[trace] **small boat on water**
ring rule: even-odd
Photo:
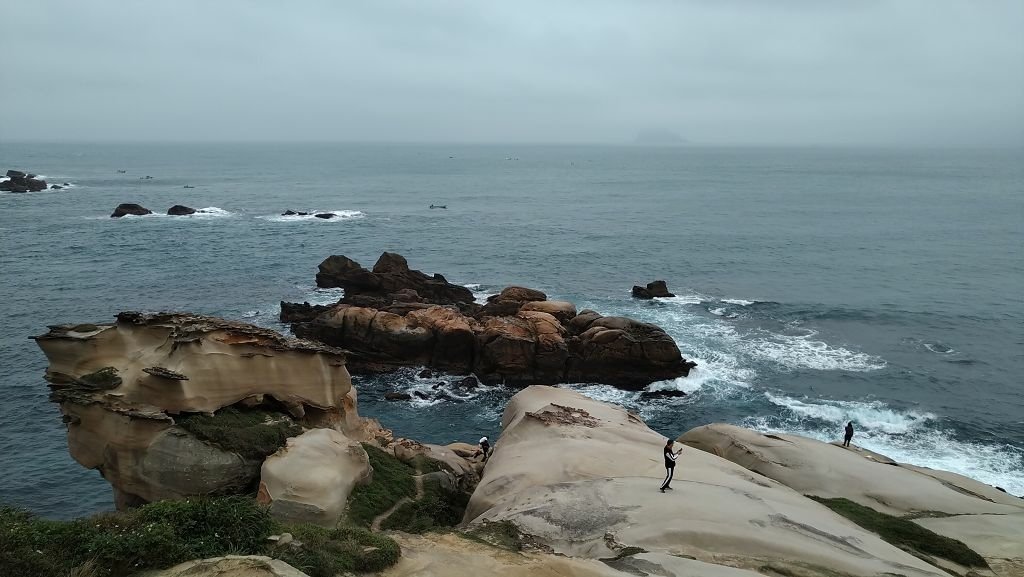
[[[432,204],[428,207],[431,209],[447,209],[447,206],[445,205],[436,205]]]

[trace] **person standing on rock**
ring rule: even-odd
[[[851,421],[846,424],[845,431],[843,446],[845,447],[849,447],[851,441],[854,434],[854,429]]]
[[[485,436],[479,440],[480,452],[483,456],[483,461],[485,464],[489,457],[490,447],[488,438]]]
[[[674,440],[668,439],[663,451],[664,457],[664,463],[666,470],[666,476],[660,490],[663,494],[667,488],[667,490],[672,490],[670,484],[672,480],[677,457],[681,454],[682,449],[673,453]]]

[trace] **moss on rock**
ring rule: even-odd
[[[960,541],[940,535],[915,523],[908,519],[884,514],[844,498],[824,498],[808,496],[864,528],[877,534],[884,540],[898,547],[915,551],[927,555],[941,558],[968,567],[988,567],[984,558]]]
[[[303,432],[302,427],[285,414],[261,410],[243,410],[233,407],[226,407],[213,415],[189,414],[176,419],[177,425],[207,443],[248,458],[262,459],[272,454],[285,445],[288,438],[296,436]]]

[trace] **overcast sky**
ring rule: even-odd
[[[7,0],[0,14],[0,140],[272,140],[538,142],[630,142],[639,131],[671,130],[695,143],[1024,145],[1024,1],[856,0],[554,2],[428,1],[157,1]]]

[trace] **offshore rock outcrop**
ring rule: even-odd
[[[52,390],[51,400],[60,404],[67,425],[70,454],[84,467],[97,469],[113,486],[118,507],[194,495],[239,493],[255,486],[263,457],[277,448],[241,445],[245,440],[220,439],[221,424],[230,418],[235,431],[241,428],[260,442],[279,431],[278,444],[306,427],[330,427],[358,438],[367,425],[358,417],[344,354],[337,349],[282,336],[277,333],[251,325],[204,316],[172,313],[150,314],[127,312],[119,314],[116,323],[53,326],[45,335],[34,337],[50,362],[46,375]],[[237,424],[238,415],[277,414],[280,418]]]
[[[482,305],[474,303],[470,290],[447,282],[439,273],[431,276],[409,269],[405,258],[385,252],[370,272],[345,256],[331,256],[320,265],[317,285],[345,288],[345,296],[334,306],[282,303],[281,321],[290,322],[295,335],[350,351],[349,368],[355,372],[382,372],[402,366],[426,366],[459,374],[474,373],[484,382],[514,385],[596,382],[634,389],[642,388],[652,382],[685,376],[696,364],[683,358],[674,340],[658,326],[623,317],[605,317],[590,309],[578,312],[572,303],[548,300],[543,292],[523,287],[508,287]]]
[[[36,175],[12,169],[6,172],[6,179],[0,181],[0,191],[18,193],[37,192],[45,190],[48,188],[46,181],[36,177]],[[62,187],[57,186],[58,189]]]
[[[679,564],[695,560],[770,575],[821,575],[844,576],[903,575],[908,577],[941,576],[947,573],[899,549],[782,484],[750,473],[747,469],[709,453],[685,446],[673,480],[674,491],[660,493],[657,489],[664,475],[660,450],[666,439],[648,428],[636,415],[565,389],[535,386],[522,390],[509,402],[502,419],[503,430],[463,520],[472,528],[495,522],[510,522],[533,542],[569,557],[612,560],[640,550],[648,575],[712,574],[694,566],[688,570]]]

